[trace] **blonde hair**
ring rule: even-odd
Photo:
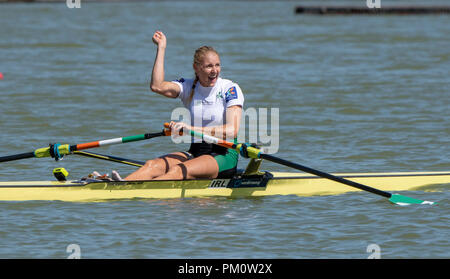
[[[196,50],[194,56],[194,61],[193,59],[194,64],[200,65],[204,56],[209,52],[212,52],[218,55],[219,57],[219,54],[213,47],[209,46],[202,46]],[[196,86],[196,85],[199,80],[199,79],[196,73],[195,76],[195,77],[189,96],[188,103],[190,104],[192,100]]]

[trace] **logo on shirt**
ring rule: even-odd
[[[179,78],[181,79],[177,79],[174,81],[182,83],[186,80],[183,78]]]
[[[225,98],[226,102],[229,102],[231,100],[236,99],[238,98],[237,93],[236,86],[235,88],[234,86],[230,88],[225,94]]]

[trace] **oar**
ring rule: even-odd
[[[142,167],[145,163],[145,162],[114,156],[110,155],[106,155],[92,152],[82,151],[74,151],[73,154],[98,159],[115,162],[129,165],[138,167]]]
[[[307,167],[297,163],[292,162],[267,154],[262,153],[261,149],[241,144],[236,144],[194,131],[190,130],[187,132],[192,136],[204,139],[207,142],[222,146],[240,152],[244,148],[249,158],[260,158],[289,167],[309,173],[313,174],[317,176],[332,180],[339,183],[345,184],[352,187],[388,198],[393,203],[401,205],[414,204],[436,204],[433,202],[420,200],[397,194],[394,194],[371,187],[327,173]],[[169,124],[165,122],[164,126],[169,129]]]
[[[148,133],[139,135],[117,138],[110,139],[90,142],[73,145],[66,144],[62,145],[58,144],[52,144],[48,147],[40,148],[30,152],[0,157],[0,162],[4,162],[23,159],[30,158],[52,157],[56,160],[61,159],[65,155],[71,154],[72,152],[86,149],[93,148],[110,145],[125,143],[144,140],[153,138],[161,136],[170,136],[170,131],[166,129],[162,131],[157,133]]]

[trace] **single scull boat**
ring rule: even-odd
[[[0,182],[0,200],[7,201],[52,200],[80,202],[91,201],[104,201],[122,199],[175,198],[198,197],[249,197],[275,195],[294,195],[303,196],[326,195],[335,195],[362,190],[324,178],[302,173],[274,172],[264,172],[256,174],[241,174],[229,179],[207,179],[172,181],[100,181],[92,180],[54,181],[34,181]],[[337,176],[357,182],[372,186],[384,191],[433,190],[433,185],[450,183],[450,172],[404,172],[402,173],[360,173],[334,174]]]
[[[393,203],[402,205],[409,204],[434,204],[434,202],[419,200],[398,194],[394,194],[387,191],[396,191],[417,190],[430,185],[450,183],[450,172],[372,173],[360,174],[356,173],[344,174],[330,174],[279,158],[269,154],[264,154],[258,147],[228,142],[217,138],[192,131],[183,131],[184,133],[201,138],[206,141],[238,151],[245,157],[251,158],[250,162],[245,171],[238,172],[235,176],[230,178],[185,180],[177,181],[104,181],[92,179],[85,179],[66,181],[64,171],[56,173],[57,181],[0,182],[0,200],[9,201],[38,200],[87,201],[98,201],[116,199],[151,198],[167,198],[221,196],[230,197],[280,195],[293,195],[306,196],[339,194],[360,190],[372,193],[387,198]],[[68,145],[52,144],[48,147],[40,148],[30,152],[0,157],[0,162],[4,162],[29,158],[53,157],[57,161],[65,155],[75,154],[137,166],[142,166],[142,162],[88,152],[80,150],[108,145],[144,140],[160,136],[170,136],[167,122],[163,132],[97,141],[74,145]],[[308,173],[259,172],[259,168],[262,160],[266,160]]]

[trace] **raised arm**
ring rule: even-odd
[[[180,89],[178,85],[172,82],[164,81],[164,62],[165,52],[167,41],[164,33],[160,31],[156,31],[153,36],[152,40],[157,46],[157,51],[152,73],[150,85],[150,90],[154,92],[170,98],[175,98],[180,94]]]

